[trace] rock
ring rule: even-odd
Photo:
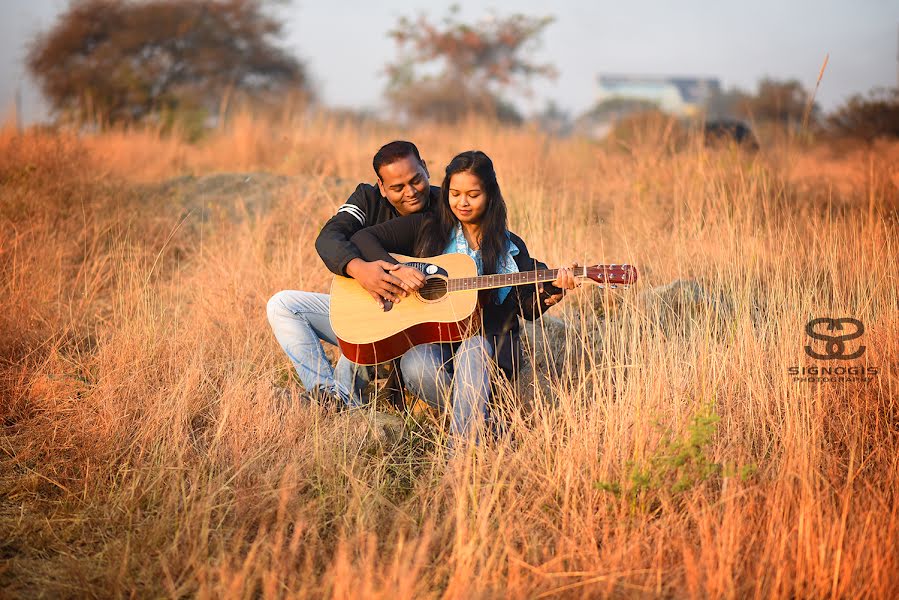
[[[401,439],[405,426],[405,420],[398,415],[363,408],[340,413],[339,417],[349,429],[350,436],[361,441],[370,442],[373,446],[386,447],[392,446]]]
[[[542,319],[531,321],[523,320],[521,330],[522,344],[525,358],[523,367],[529,367],[544,373],[557,373],[564,359],[569,340],[569,329],[563,320],[549,315],[544,315]]]
[[[566,370],[581,363],[581,353],[586,348],[598,363],[604,346],[603,333],[610,329],[621,330],[627,327],[627,319],[637,318],[640,331],[644,333],[656,326],[666,333],[685,332],[706,316],[719,326],[728,323],[733,312],[730,303],[724,298],[713,294],[695,280],[677,280],[668,284],[644,290],[635,296],[628,297],[629,291],[617,292],[597,289],[593,290],[590,304],[584,307],[583,318],[567,321],[548,315],[534,322],[523,321],[522,334],[524,362],[515,386],[518,395],[524,403],[531,402],[539,390],[544,397],[553,398],[552,383],[566,380]],[[625,306],[624,302],[633,303],[633,307]]]
[[[705,315],[720,323],[730,320],[732,313],[731,305],[725,298],[714,295],[696,281],[684,279],[643,291],[638,299],[644,307],[645,314],[657,325],[667,332],[675,330],[688,330],[691,324]]]

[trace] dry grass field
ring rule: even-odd
[[[899,590],[899,145],[833,150],[783,140],[754,155],[690,143],[673,152],[660,129],[617,146],[551,138],[474,121],[460,127],[399,130],[314,116],[269,122],[242,116],[195,145],[148,130],[81,134],[4,129],[0,141],[0,589],[11,597],[406,598],[674,597],[679,598],[896,598]],[[527,241],[532,254],[554,265],[575,258],[638,264],[642,276],[637,288],[607,295],[585,287],[547,314],[566,322],[568,336],[553,340],[559,368],[532,398],[504,398],[511,435],[447,459],[439,422],[410,414],[400,437],[378,436],[365,416],[334,415],[285,401],[280,389],[297,385],[265,319],[265,302],[280,288],[326,290],[330,280],[312,245],[320,226],[360,181],[372,181],[370,157],[381,144],[399,136],[418,142],[438,184],[447,161],[460,150],[481,148],[495,160],[514,230]],[[860,359],[817,362],[805,355],[807,321],[825,316],[858,318],[865,326]],[[794,382],[792,366],[877,368],[869,381]],[[673,304],[650,291],[678,280],[696,281],[703,293]]]

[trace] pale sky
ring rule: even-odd
[[[545,29],[535,60],[553,63],[560,74],[554,82],[534,81],[534,97],[514,99],[525,113],[536,112],[550,99],[576,116],[594,104],[599,73],[719,77],[723,86],[753,90],[762,76],[799,80],[811,90],[827,52],[831,56],[816,98],[825,110],[831,110],[852,94],[863,93],[876,86],[896,86],[899,36],[899,3],[895,0],[756,0],[752,2],[731,0],[629,1],[526,0],[482,2],[460,0],[461,18],[474,20],[488,16],[490,9],[500,16],[517,12],[535,16],[554,15],[557,20]],[[385,85],[384,65],[397,56],[394,42],[385,35],[403,14],[413,18],[423,11],[437,22],[452,2],[440,3],[417,0],[332,0],[325,2],[297,0],[277,9],[287,22],[284,44],[306,62],[323,102],[334,106],[390,110],[382,98]],[[47,110],[34,85],[28,81],[22,65],[26,42],[39,30],[48,28],[67,6],[68,0],[0,0],[0,111],[12,108],[16,90],[20,90],[25,122],[44,119]]]

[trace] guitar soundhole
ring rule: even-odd
[[[447,282],[444,278],[438,277],[431,277],[426,279],[424,286],[418,291],[418,294],[421,299],[426,302],[434,302],[443,298],[447,293]]]

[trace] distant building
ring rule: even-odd
[[[714,96],[720,93],[720,82],[715,78],[650,76],[636,75],[600,75],[598,79],[599,87],[597,102],[592,109],[578,118],[574,125],[575,129],[597,139],[605,137],[613,128],[616,122],[630,114],[650,110],[659,110],[680,118],[691,118],[701,114]]]
[[[703,110],[711,98],[720,92],[720,84],[717,78],[676,77],[641,76],[635,75],[600,75],[598,79],[599,85],[598,104],[601,105],[607,101],[614,100],[652,103],[663,111],[676,116],[687,117],[695,116]]]

